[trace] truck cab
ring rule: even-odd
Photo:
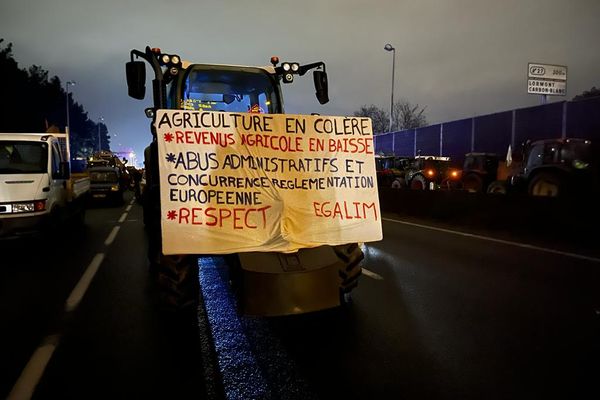
[[[9,134],[1,133],[0,138],[0,238],[14,238],[36,234],[59,227],[74,214],[81,216],[85,210],[82,200],[89,189],[89,179],[82,177],[73,180],[70,173],[68,154],[63,153],[64,146],[59,139],[60,134]]]

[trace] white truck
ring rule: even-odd
[[[0,239],[18,238],[54,231],[63,227],[70,220],[82,225],[85,217],[86,203],[90,188],[90,180],[86,173],[71,173],[70,164],[68,135],[63,133],[30,134],[26,133],[0,133]]]

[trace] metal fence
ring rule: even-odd
[[[600,141],[600,97],[572,102],[564,101],[448,122],[425,127],[377,135],[375,137],[375,150],[377,154],[404,156],[429,155],[449,156],[453,160],[461,164],[467,152],[488,152],[500,154],[506,154],[509,144],[514,148],[527,140],[554,138],[582,138]]]

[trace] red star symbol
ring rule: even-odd
[[[169,133],[165,133],[167,134],[164,134],[164,140],[167,142],[171,142],[174,138],[173,134]]]
[[[167,212],[167,217],[169,220],[173,220],[176,219],[177,215],[177,212],[175,210],[171,210]]]

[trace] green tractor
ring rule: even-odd
[[[270,66],[262,67],[198,64],[183,62],[179,56],[146,47],[145,51],[131,50],[131,60],[126,66],[129,95],[137,100],[145,98],[146,63],[150,64],[154,76],[152,82],[153,106],[145,111],[151,120],[152,141],[145,152],[146,182],[144,197],[144,214],[149,243],[148,254],[152,269],[156,271],[163,302],[178,309],[198,303],[198,256],[204,251],[198,248],[198,254],[165,255],[162,251],[158,149],[154,120],[158,109],[169,109],[282,114],[284,110],[281,83],[291,83],[296,76],[302,76],[312,70],[317,99],[322,104],[328,102],[327,75],[323,61],[304,65],[296,63],[281,62],[273,56]],[[349,293],[357,285],[361,270],[360,263],[364,256],[358,244],[351,244],[302,249],[295,253],[253,252],[230,254],[225,257],[241,311],[246,314],[269,316],[305,313],[339,306],[348,300]]]

